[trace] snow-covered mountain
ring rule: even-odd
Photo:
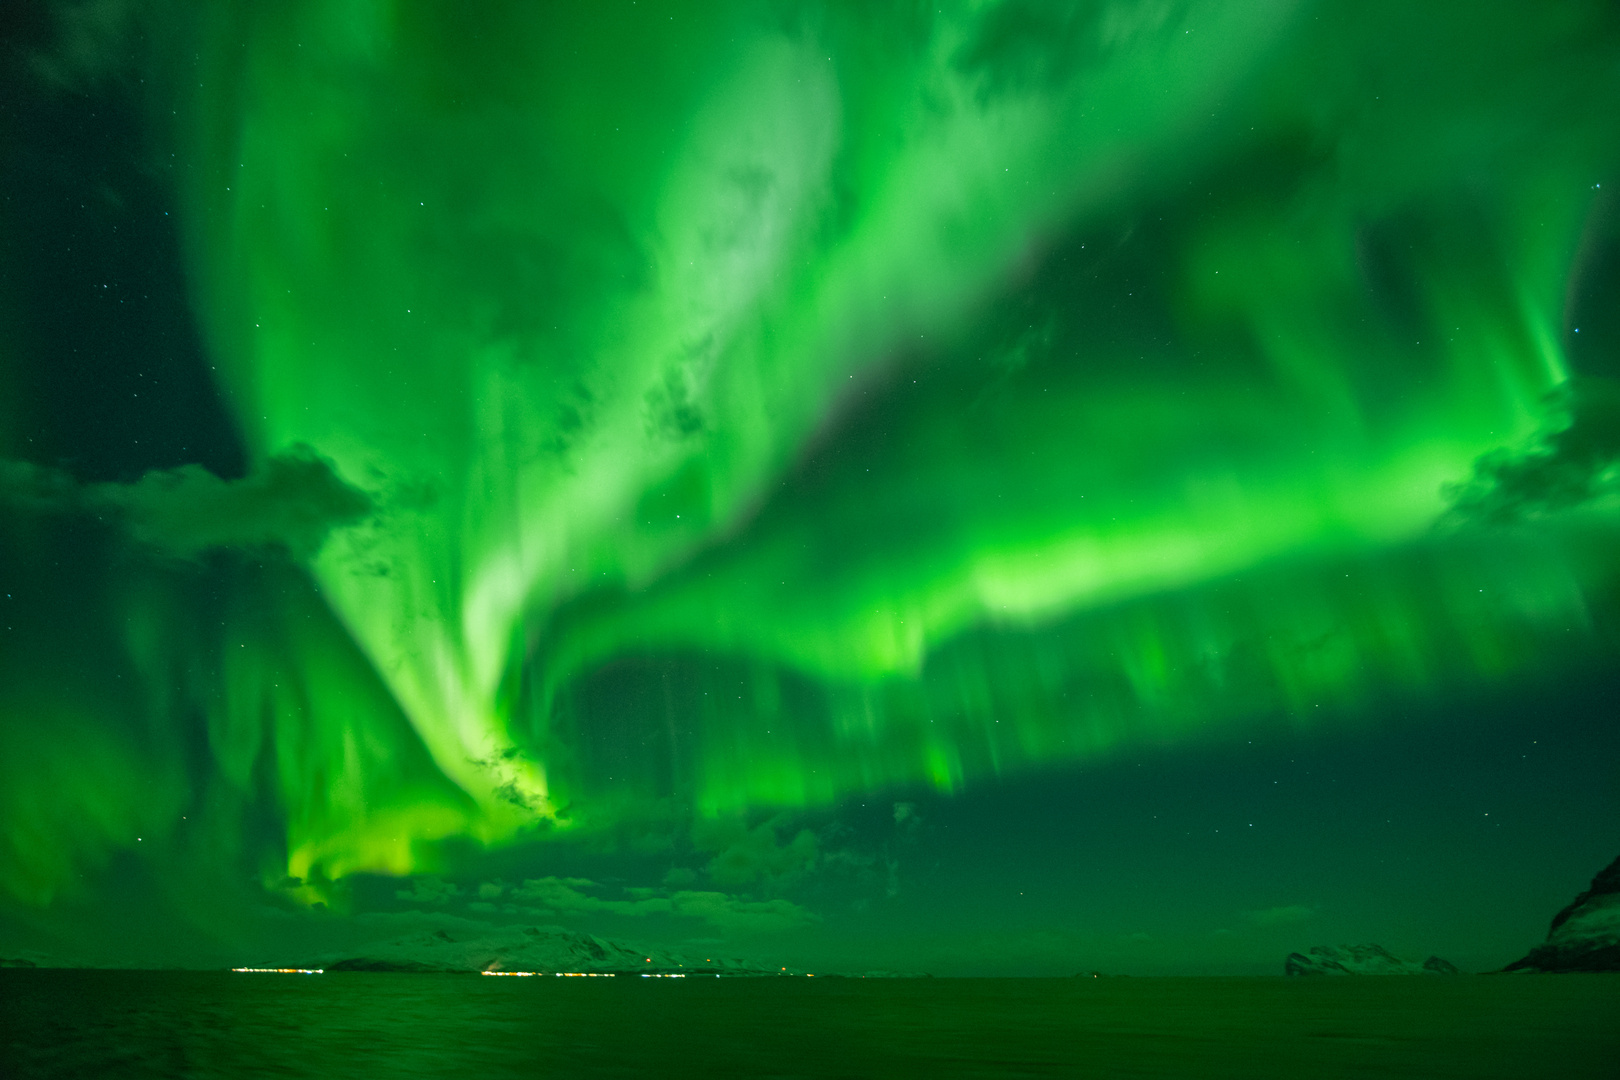
[[[549,973],[595,973],[764,975],[778,973],[732,957],[675,954],[666,950],[643,948],[557,927],[514,926],[482,935],[458,937],[444,930],[419,933],[322,959],[317,964],[328,971],[406,971],[425,972],[524,971]]]
[[[1457,968],[1442,958],[1431,956],[1421,964],[1398,958],[1377,944],[1342,946],[1317,946],[1310,949],[1309,955],[1293,953],[1285,961],[1285,974],[1290,976],[1343,975],[1457,974]]]

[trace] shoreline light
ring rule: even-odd
[[[504,971],[484,970],[479,973],[485,976],[516,977],[529,977],[542,976],[549,973],[529,971]],[[617,977],[617,973],[560,972],[551,974],[557,977]],[[683,973],[640,973],[641,978],[683,978],[688,977]]]
[[[504,971],[484,970],[479,973],[486,976],[501,976],[524,977],[542,976],[549,973],[529,971]],[[556,972],[551,974],[556,977],[616,977],[617,973],[581,972]]]
[[[257,973],[298,974],[323,974],[325,969],[276,968],[235,967],[229,970],[234,972]]]

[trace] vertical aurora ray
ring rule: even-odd
[[[600,826],[681,807],[702,814],[829,804],[851,794],[922,782],[950,791],[987,776],[1273,726],[1360,722],[1378,702],[1463,690],[1613,656],[1616,520],[1603,451],[1588,461],[1593,497],[1492,528],[1452,511],[1483,458],[1554,446],[1581,381],[1616,375],[1566,357],[1593,268],[1616,239],[1604,188],[1620,148],[1616,19],[1607,6],[1113,0],[1086,3],[477,5],[303,0],[151,8],[181,188],[192,290],[219,379],[258,470],[308,449],[366,502],[325,537],[273,571],[232,570],[243,613],[205,634],[179,570],[120,602],[148,628],[122,647],[151,690],[131,714],[166,715],[172,665],[206,655],[216,681],[180,694],[205,712],[217,771],[241,790],[272,760],[293,879],[419,868],[438,839],[508,842],[550,822]]]

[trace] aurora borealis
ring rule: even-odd
[[[1001,792],[1126,790],[1120,769],[1150,755],[1171,773],[1260,747],[1280,760],[1468,730],[1454,712],[1613,680],[1620,595],[1620,13],[1600,0],[1410,4],[1339,0],[961,0],[921,3],[444,3],[439,0],[36,4],[9,29],[0,292],[0,890],[5,918],[48,941],[104,900],[122,867],[146,865],[155,906],[225,942],[254,911],[365,913],[368,896],[431,910],[680,919],[725,934],[835,922],[834,908],[893,900],[921,828]],[[1612,705],[1580,688],[1587,788],[1598,818],[1616,806]],[[1281,896],[1247,915],[1255,926],[1303,923],[1313,908]]]

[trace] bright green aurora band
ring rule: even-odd
[[[194,308],[254,468],[228,483],[195,468],[87,487],[35,466],[6,466],[10,505],[40,551],[63,515],[98,516],[126,540],[96,663],[49,644],[13,646],[6,662],[0,886],[20,902],[44,905],[114,853],[174,832],[189,800],[220,823],[187,844],[237,849],[237,822],[266,795],[286,831],[263,880],[309,901],[352,872],[406,873],[443,866],[448,842],[497,845],[652,821],[777,812],[925,783],[947,792],[999,774],[1289,726],[1376,723],[1381,704],[1501,684],[1614,655],[1618,355],[1574,363],[1572,322],[1597,257],[1620,228],[1603,180],[1615,174],[1620,93],[1611,4],[1298,0],[944,0],[938,3],[448,3],[437,0],[221,0],[149,8],[153,132],[174,155]],[[200,716],[211,761],[198,771],[177,732]]]

